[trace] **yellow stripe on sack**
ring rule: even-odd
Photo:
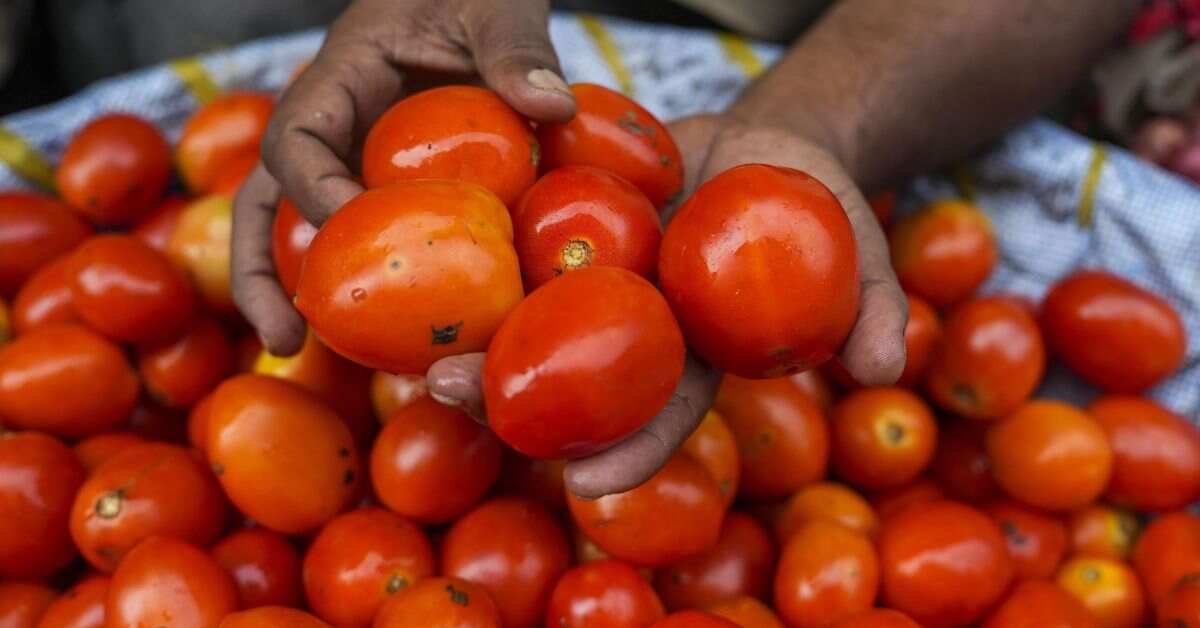
[[[727,58],[741,69],[748,78],[753,79],[762,73],[765,67],[747,40],[732,33],[722,32],[717,34],[718,40]]]
[[[207,70],[197,58],[191,57],[172,61],[168,64],[171,69],[184,84],[195,99],[201,104],[205,104],[217,97],[221,91],[213,80]]]
[[[6,166],[28,181],[52,191],[55,187],[55,179],[53,169],[43,156],[25,140],[6,128],[0,126],[0,163]]]
[[[1099,142],[1093,142],[1091,159],[1083,182],[1079,207],[1077,216],[1079,225],[1086,228],[1092,226],[1096,190],[1098,186],[1103,167],[1107,159],[1107,148]]]
[[[975,204],[977,196],[977,190],[973,182],[969,166],[963,164],[954,169],[953,176],[957,188],[963,199],[970,203]]]
[[[620,86],[621,91],[630,98],[634,97],[634,90],[632,76],[624,63],[623,59],[614,39],[601,19],[591,15],[580,15],[579,21],[596,46],[602,57]]]

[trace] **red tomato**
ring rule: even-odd
[[[75,454],[85,471],[89,475],[105,462],[120,452],[133,446],[146,443],[147,439],[131,432],[109,432],[91,436],[78,441],[73,448]]]
[[[1153,385],[1173,373],[1184,361],[1187,343],[1186,333],[1178,312],[1161,297],[1124,279],[1102,271],[1081,270],[1063,279],[1051,288],[1042,304],[1041,321],[1050,345],[1056,356],[1085,379],[1111,393],[1136,393]]]
[[[41,579],[49,576],[68,564],[76,553],[68,532],[69,513],[74,494],[85,478],[84,470],[69,448],[50,436],[35,432],[10,432],[0,435],[0,512],[6,513],[0,519],[0,577],[11,579]]]
[[[451,355],[484,350],[499,325],[523,297],[509,214],[495,196],[480,187],[464,182],[424,180],[399,183],[365,192],[340,208],[323,226],[311,243],[301,271],[296,304],[325,343],[337,352],[368,367],[399,373],[424,373],[435,360]]]
[[[1141,511],[1164,511],[1182,508],[1200,499],[1200,431],[1188,421],[1150,400],[1138,397],[1111,396],[1098,399],[1089,406],[1089,412],[1106,433],[1113,452],[1113,474],[1105,495],[1113,502]]]
[[[1005,537],[1016,579],[1050,579],[1066,555],[1068,542],[1066,526],[1061,520],[1010,500],[991,503],[985,510],[999,526]]]
[[[374,622],[374,628],[501,628],[501,618],[497,606],[483,587],[457,578],[428,578],[393,595],[382,607]]]
[[[1158,517],[1149,524],[1135,542],[1131,556],[1131,561],[1145,586],[1147,597],[1154,604],[1159,604],[1181,578],[1191,573],[1200,572],[1200,516],[1185,512],[1175,512]]]
[[[226,615],[220,624],[218,628],[331,628],[328,624],[308,613],[292,608],[277,606],[265,606]]]
[[[566,493],[563,475],[566,463],[564,460],[543,460],[527,457],[509,449],[504,449],[504,460],[497,483],[498,493],[503,494],[522,496],[536,501],[555,514],[563,513],[567,510]]]
[[[22,192],[0,193],[0,296],[12,296],[37,269],[75,247],[92,233],[92,229],[67,206],[50,197]]]
[[[835,523],[817,520],[810,522],[798,530],[784,546],[775,578],[774,597],[776,607],[784,621],[794,628],[818,627],[849,617],[872,607],[879,589],[880,575],[879,560],[869,538]]]
[[[743,513],[731,512],[725,518],[716,544],[702,553],[656,570],[654,583],[668,609],[701,608],[743,595],[761,598],[766,597],[771,583],[775,549],[767,530],[750,516]]]
[[[62,198],[95,223],[106,225],[122,225],[131,223],[153,207],[161,198],[166,188],[171,168],[170,149],[160,132],[148,122],[133,115],[114,113],[94,118],[74,136],[66,148],[56,172],[57,188]]]
[[[945,308],[969,298],[990,275],[999,256],[989,220],[977,207],[961,201],[942,201],[927,206],[896,224],[890,232],[889,239],[892,263],[902,286],[908,291],[922,297],[935,307]]]
[[[905,511],[914,506],[922,505],[945,498],[945,494],[939,485],[927,479],[920,479],[908,485],[873,494],[871,501],[877,515],[881,521],[886,521],[892,517]]]
[[[886,228],[890,224],[896,203],[897,195],[895,190],[883,190],[869,196],[868,201],[871,206],[872,210],[881,226]]]
[[[176,157],[180,173],[190,189],[197,193],[207,193],[214,187],[229,162],[246,153],[257,153],[274,106],[273,98],[268,94],[249,92],[230,92],[202,106],[186,123],[176,149]]]
[[[489,347],[481,378],[490,427],[503,441],[521,453],[538,458],[577,458],[600,451],[642,427],[667,404],[683,372],[686,351],[682,336],[666,302],[648,281],[629,271],[612,267],[593,267],[562,275],[525,299],[503,323]]]
[[[165,253],[183,211],[187,206],[189,201],[186,197],[177,195],[168,197],[147,213],[130,231],[131,235],[140,239],[152,248]]]
[[[1141,529],[1141,525],[1136,516],[1128,511],[1104,505],[1093,505],[1071,514],[1068,522],[1071,551],[1075,554],[1106,557],[1124,560],[1128,558]]]
[[[909,314],[904,336],[906,349],[906,358],[905,367],[898,381],[898,385],[916,388],[921,384],[932,360],[933,355],[942,335],[942,323],[935,310],[928,302],[914,294],[906,293]]]
[[[569,551],[566,537],[560,526],[548,512],[534,502],[520,498],[502,497],[486,502],[458,520],[448,531],[441,546],[441,565],[443,574],[480,584],[493,597],[506,628],[527,628],[537,625],[546,609],[547,602],[557,580],[569,565]]]
[[[666,229],[660,252],[658,278],[690,344],[708,363],[746,378],[776,377],[809,369],[830,359],[842,344],[856,321],[859,300],[858,267],[853,230],[838,199],[818,180],[798,170],[751,163],[728,170],[707,181],[685,202]]]
[[[844,485],[831,482],[815,482],[802,488],[788,499],[775,523],[775,538],[781,545],[786,543],[798,530],[810,521],[820,520],[836,523],[868,537],[874,537],[878,531],[879,521],[871,505],[860,495]]]
[[[395,375],[382,371],[373,371],[370,390],[372,405],[377,419],[382,422],[386,422],[398,410],[428,395],[425,375]]]
[[[833,467],[840,477],[854,485],[868,489],[880,489],[897,487],[912,481],[927,467],[934,454],[937,440],[937,424],[929,407],[921,398],[905,389],[897,387],[857,389],[836,402],[831,415],[831,446]]]
[[[932,473],[951,498],[973,503],[981,503],[999,495],[999,490],[992,476],[992,464],[985,447],[986,425],[967,421],[945,421],[939,427],[939,441],[931,468]]]
[[[272,230],[272,257],[277,275],[286,293],[293,296],[296,292],[302,262],[312,240],[317,233],[317,229],[299,214],[295,206],[285,197],[280,200],[274,218]]]
[[[814,401],[821,411],[827,413],[831,410],[835,396],[833,388],[826,377],[818,369],[812,369],[789,376],[792,382]]]
[[[696,610],[686,610],[674,613],[652,624],[649,628],[738,628],[737,624],[713,614]]]
[[[297,606],[301,604],[301,562],[295,546],[287,539],[278,533],[260,528],[248,528],[234,531],[213,545],[209,555],[230,574],[237,588],[241,608],[252,608],[262,606]]]
[[[742,596],[713,605],[707,609],[711,614],[724,618],[743,628],[785,628],[783,624],[772,610],[757,599],[746,596]]]
[[[831,628],[922,628],[904,613],[890,609],[872,609],[863,612],[841,621],[831,624]]]
[[[964,625],[975,621],[1005,593],[1013,575],[1013,566],[1008,556],[1003,535],[997,525],[983,513],[954,501],[935,501],[902,511],[884,522],[878,543],[882,574],[882,596],[887,605],[902,611],[929,628]]]
[[[1183,578],[1175,585],[1157,609],[1160,628],[1200,628],[1200,577],[1192,575]]]
[[[156,401],[170,407],[189,407],[209,392],[233,370],[233,349],[220,324],[210,318],[198,317],[193,319],[182,335],[172,341],[151,346],[139,347],[137,353],[138,370],[148,392]]]
[[[553,589],[545,617],[545,626],[553,628],[590,628],[634,626],[648,626],[664,616],[663,606],[654,590],[633,567],[616,560],[604,560],[585,563],[564,573]]]
[[[185,542],[169,538],[153,537],[144,541],[127,554],[113,574],[105,609],[107,628],[134,628],[171,625],[216,628],[223,617],[237,609],[237,591],[231,578],[221,567],[200,549]]]
[[[737,495],[740,472],[740,462],[736,440],[728,425],[718,412],[710,409],[697,427],[680,448],[706,468],[717,484],[722,496],[724,505],[728,507]]]
[[[227,162],[217,175],[209,193],[234,198],[242,185],[260,161],[258,151],[251,151],[238,154]]]
[[[208,196],[192,202],[182,211],[166,249],[167,256],[191,278],[204,304],[215,313],[229,315],[236,312],[230,289],[230,256],[232,225],[232,200],[222,196]]]
[[[992,611],[980,627],[982,628],[1098,628],[1098,624],[1088,609],[1066,591],[1051,582],[1031,580],[1022,582],[1018,585],[1002,604]]]
[[[7,304],[3,298],[0,298],[0,346],[6,343],[12,338],[13,334],[9,316],[9,309]]]
[[[668,131],[654,116],[628,97],[600,85],[580,83],[570,86],[576,100],[576,115],[568,123],[539,125],[538,132],[543,170],[550,170],[569,165],[579,165],[599,167],[619,175],[641,190],[656,207],[662,208],[674,201],[683,189],[683,161],[679,150]]]
[[[193,405],[188,414],[186,421],[187,443],[201,453],[205,453],[207,448],[208,418],[213,396],[211,392]]]
[[[54,590],[39,584],[7,581],[0,583],[0,626],[7,628],[33,628],[58,595]]]
[[[1135,628],[1143,625],[1146,618],[1146,607],[1142,587],[1135,572],[1124,562],[1106,558],[1078,557],[1065,562],[1060,569],[1056,578],[1057,584],[1080,601],[1096,617],[1099,628]]]
[[[111,579],[107,576],[91,576],[82,580],[67,590],[47,607],[36,628],[105,628],[105,605]]]
[[[12,327],[19,336],[37,327],[54,323],[70,323],[80,321],[74,310],[71,286],[73,279],[73,267],[70,254],[65,254],[42,265],[20,288],[12,304]]]

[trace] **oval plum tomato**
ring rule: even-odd
[[[802,527],[812,520],[821,520],[836,523],[871,538],[877,533],[879,521],[871,505],[862,496],[846,486],[832,482],[815,482],[802,488],[789,498],[775,523],[775,539],[783,545]]]
[[[539,155],[537,142],[527,122],[492,91],[475,86],[455,85],[431,89],[414,94],[398,102],[380,117],[368,133],[363,149],[362,168],[364,182],[368,188],[376,188],[399,182],[420,179],[445,179],[475,184],[490,190],[507,207],[513,207],[536,178]]]
[[[215,313],[226,315],[236,312],[230,290],[230,254],[232,227],[232,199],[221,196],[208,196],[192,202],[182,212],[167,247],[167,256],[191,278],[204,304]]]
[[[873,212],[881,226],[886,228],[890,224],[896,203],[897,195],[895,190],[882,190],[871,195],[868,200]]]
[[[180,216],[189,203],[188,198],[178,195],[168,197],[151,210],[130,230],[130,234],[140,239],[152,248],[165,253]]]
[[[105,462],[117,454],[133,446],[146,443],[147,439],[131,432],[107,432],[87,437],[77,442],[73,448],[75,454],[85,471],[89,475]]]
[[[604,560],[585,563],[564,573],[551,593],[544,624],[553,628],[590,628],[602,626],[648,626],[664,616],[663,606],[654,590],[633,567],[617,560]]]
[[[335,625],[348,627],[368,626],[387,597],[434,573],[434,552],[429,540],[420,527],[401,516],[380,508],[367,508],[342,514],[328,523],[315,538],[305,554],[303,565],[303,582],[308,604],[319,617]]]
[[[27,278],[43,265],[69,251],[92,233],[92,228],[67,206],[52,198],[37,194],[18,192],[0,193],[0,296],[8,297],[14,295]]]
[[[955,420],[942,422],[939,428],[939,439],[934,458],[929,469],[950,498],[973,503],[981,503],[999,495],[999,490],[992,475],[992,464],[985,448],[986,424]]]
[[[393,595],[383,605],[375,619],[373,628],[501,628],[501,620],[498,608],[484,587],[461,579],[440,577],[426,579]]]
[[[1061,520],[1010,500],[1004,500],[990,504],[985,510],[999,526],[1005,537],[1009,555],[1012,560],[1015,577],[1019,579],[1050,579],[1066,555],[1068,542],[1066,526]]]
[[[631,99],[617,92],[596,84],[579,83],[571,86],[576,102],[576,115],[567,123],[538,125],[538,134],[543,170],[551,170],[570,165],[594,166],[612,172],[633,184],[659,209],[673,202],[683,190],[683,163],[680,151],[666,128],[650,113]]]
[[[707,612],[696,610],[687,610],[674,613],[652,624],[649,628],[738,628],[737,624],[718,616]]]
[[[992,425],[986,437],[986,447],[993,466],[993,474],[999,486],[1009,495],[1025,503],[1048,510],[1064,512],[1080,508],[1094,501],[1105,489],[1112,474],[1113,454],[1103,430],[1097,422],[1081,410],[1062,402],[1046,400],[1034,400],[1026,404],[1010,416]]]
[[[936,347],[942,336],[942,328],[941,321],[933,307],[925,300],[912,293],[906,293],[908,304],[908,319],[905,329],[906,360],[904,369],[897,383],[898,385],[914,388],[918,387],[923,381]]]
[[[137,351],[138,371],[149,395],[160,403],[169,407],[189,407],[209,392],[233,370],[233,349],[223,329],[215,320],[201,316],[193,319],[182,335],[171,341],[150,346],[140,346]]]
[[[716,544],[704,552],[656,570],[654,584],[668,609],[700,608],[742,595],[760,598],[766,598],[771,583],[775,549],[767,530],[750,516],[740,512],[731,512],[725,518]]]
[[[130,628],[171,625],[216,628],[224,616],[237,610],[237,591],[231,578],[218,564],[200,549],[183,541],[160,537],[152,537],[140,543],[128,553],[113,575],[105,608],[106,626],[110,628]]]
[[[0,519],[0,577],[11,579],[41,579],[49,576],[68,564],[76,554],[68,532],[70,505],[78,488],[84,480],[86,473],[69,448],[56,439],[37,432],[10,432],[0,435],[0,512],[6,513]]]
[[[56,172],[57,188],[62,198],[95,223],[105,225],[128,225],[154,206],[166,189],[171,168],[171,152],[161,133],[150,123],[133,115],[114,113],[95,118],[80,130],[68,144]]]
[[[1107,558],[1087,557],[1076,557],[1062,565],[1055,580],[1057,584],[1080,601],[1096,617],[1099,628],[1135,628],[1141,626],[1146,618],[1146,607],[1143,590],[1136,573],[1124,562]]]
[[[757,599],[746,596],[741,596],[712,605],[707,610],[712,614],[730,621],[742,628],[784,628],[784,625],[770,608]]]
[[[105,628],[105,607],[110,581],[109,576],[91,576],[80,581],[66,591],[48,606],[37,624],[37,628]]]
[[[1075,554],[1106,557],[1122,560],[1127,559],[1141,530],[1141,525],[1136,515],[1129,511],[1101,504],[1096,504],[1070,514],[1068,525],[1071,551]]]
[[[740,463],[736,439],[723,418],[718,412],[710,409],[693,432],[683,444],[681,449],[706,468],[717,483],[726,508],[732,503],[737,494],[740,471]]]
[[[1089,412],[1105,432],[1113,452],[1113,474],[1105,494],[1109,501],[1140,511],[1167,511],[1184,507],[1200,499],[1200,430],[1184,419],[1149,399],[1126,396],[1112,396],[1099,398],[1088,407]]]
[[[627,181],[605,170],[584,166],[566,166],[547,173],[527,191],[513,212],[514,242],[520,261],[525,288],[530,291],[563,273],[591,266],[619,266],[654,281],[658,251],[662,229],[657,211],[643,193]]]
[[[832,407],[835,395],[834,390],[826,376],[817,369],[812,369],[789,376],[790,380],[813,400],[822,412],[828,413]]]
[[[357,449],[349,430],[335,412],[306,390],[278,379],[254,375],[240,375],[225,381],[214,392],[208,411],[206,453],[228,497],[239,510],[264,526],[286,534],[302,534],[316,529],[347,507],[356,496],[361,472]]]
[[[933,457],[937,439],[937,424],[929,407],[921,398],[905,389],[897,387],[862,388],[847,394],[836,403],[831,414],[831,449],[833,466],[839,477],[856,486],[875,490],[900,486],[913,480],[923,471]]]
[[[1057,357],[1086,380],[1109,392],[1118,393],[1135,393],[1150,387],[1175,371],[1183,363],[1187,345],[1186,332],[1178,312],[1161,297],[1124,279],[1103,271],[1083,270],[1066,277],[1050,289],[1042,304],[1041,321],[1051,348]]]
[[[711,364],[745,378],[777,377],[809,369],[830,359],[841,346],[856,321],[859,296],[858,265],[853,230],[839,201],[820,181],[801,171],[759,164],[734,167],[707,181],[685,202],[667,228],[661,245],[658,274],[664,291],[692,347]]]
[[[922,627],[902,612],[891,609],[871,609],[830,625],[831,628],[920,628]]]
[[[647,280],[625,269],[612,267],[590,267],[559,276],[521,302],[500,327],[488,348],[482,375],[482,384],[489,425],[499,438],[521,453],[538,458],[575,458],[595,453],[639,429],[665,407],[682,375],[686,350],[682,335],[664,298]]]
[[[227,508],[221,491],[211,473],[196,456],[182,447],[161,443],[145,443],[120,452],[93,472],[76,495],[70,519],[71,536],[85,558],[98,570],[110,574],[126,554],[142,540],[152,536],[172,537],[204,547],[218,538],[226,523]]]
[[[257,153],[274,107],[273,99],[269,94],[249,92],[233,92],[221,96],[206,104],[187,120],[176,148],[176,158],[180,174],[189,188],[196,193],[207,193],[214,186],[229,163],[245,152]]]
[[[221,620],[218,628],[330,628],[330,625],[314,616],[298,609],[281,606],[264,606],[229,614]]]
[[[376,417],[381,422],[386,422],[398,410],[428,395],[425,375],[395,375],[382,371],[373,371],[370,388],[372,406]]]
[[[1004,537],[998,526],[983,513],[960,503],[945,500],[926,503],[917,508],[909,508],[884,521],[878,544],[882,573],[882,597],[887,606],[905,612],[922,625],[930,627],[966,625],[976,620],[1006,593],[1013,574],[1013,566],[1006,550]]]
[[[312,240],[318,229],[301,216],[296,208],[285,196],[279,202],[273,222],[272,233],[272,258],[279,281],[288,295],[295,295],[302,262]]]
[[[1153,604],[1158,604],[1181,578],[1191,573],[1200,573],[1200,516],[1185,512],[1176,512],[1163,515],[1153,520],[1136,540],[1131,556],[1131,561],[1145,586],[1147,597]]]
[[[505,626],[509,628],[528,628],[539,624],[555,584],[570,563],[568,543],[563,530],[549,513],[534,502],[522,498],[502,497],[485,502],[455,522],[446,534],[441,547],[441,565],[443,574],[479,584],[488,592],[496,603]]]
[[[962,201],[941,201],[926,206],[897,223],[891,230],[889,237],[892,263],[902,286],[908,291],[923,298],[935,307],[945,308],[969,298],[990,275],[999,257],[989,218],[978,208]]]
[[[1200,575],[1193,575],[1183,577],[1172,589],[1157,608],[1160,628],[1200,628]]]
[[[536,501],[555,514],[565,513],[567,508],[565,485],[563,475],[566,464],[565,460],[542,460],[525,456],[510,449],[504,449],[504,461],[497,482],[497,492],[501,494],[522,496]]]
[[[236,585],[241,608],[277,605],[282,606],[298,606],[301,602],[301,561],[297,551],[290,541],[278,533],[261,528],[248,528],[234,531],[213,545],[210,551],[212,558],[229,573]]]
[[[727,374],[722,382],[713,407],[724,417],[738,444],[740,467],[740,490],[749,497],[764,499],[786,496],[803,486],[824,477],[829,455],[829,429],[823,413],[805,392],[790,379],[750,380]]]
[[[399,183],[360,194],[337,211],[314,236],[301,271],[295,303],[324,342],[340,354],[369,367],[396,373],[424,373],[433,362],[445,356],[484,350],[502,321],[523,297],[517,257],[512,246],[511,221],[502,203],[485,189],[466,182],[424,180]]]
[[[885,521],[896,515],[905,511],[911,507],[941,500],[946,497],[944,492],[938,484],[926,478],[921,478],[908,485],[875,493],[871,497],[871,502],[880,521]]]
[[[58,595],[52,588],[39,584],[11,581],[0,582],[0,626],[16,628],[33,628]]]
[[[1037,580],[1030,580],[1019,583],[1013,591],[981,624],[981,628],[1099,628],[1096,620],[1088,609],[1074,597],[1058,586],[1050,582]]]
[[[101,336],[81,326],[72,324],[55,324],[26,333],[0,349],[0,414],[9,428],[36,429],[67,437],[80,437],[112,429],[126,419],[137,401],[139,383],[120,348]]]
[[[17,335],[26,333],[34,328],[55,323],[71,323],[80,321],[74,309],[71,285],[74,278],[74,270],[70,254],[65,254],[46,263],[30,276],[17,293],[12,305],[12,322]]]
[[[1046,357],[1042,339],[1035,321],[1024,309],[1004,297],[986,297],[969,301],[955,308],[944,321],[942,339],[934,355],[926,380],[926,385],[932,401],[941,408],[971,419],[995,419],[1013,412],[1028,399],[1040,381],[1045,367]]]
[[[795,628],[823,626],[871,608],[879,588],[879,560],[869,538],[835,523],[817,520],[810,522],[799,529],[784,546],[775,578],[774,591],[775,606],[786,623]]]

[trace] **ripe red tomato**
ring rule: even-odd
[[[76,554],[68,532],[69,513],[74,494],[85,478],[85,472],[69,448],[56,439],[38,432],[10,432],[0,435],[0,512],[6,513],[0,519],[0,577],[11,579],[41,579],[49,576],[68,564]]]
[[[304,219],[290,200],[285,197],[280,200],[274,218],[272,230],[272,257],[276,273],[287,295],[295,295],[299,279],[302,262],[312,240],[317,232],[317,228]]]
[[[798,530],[810,521],[820,520],[836,523],[872,539],[878,531],[879,521],[871,505],[862,496],[846,486],[832,482],[815,482],[802,488],[789,498],[775,522],[775,538],[781,545],[786,543]]]
[[[439,578],[426,579],[393,595],[382,607],[374,622],[374,628],[501,628],[501,617],[497,606],[484,587],[458,578]]]
[[[587,166],[566,166],[549,172],[529,188],[513,211],[514,243],[520,262],[525,287],[529,292],[563,273],[591,266],[617,266],[634,272],[651,281],[655,279],[658,249],[662,232],[659,216],[653,204],[632,184],[611,172]]]
[[[634,626],[648,626],[664,616],[663,606],[654,590],[633,567],[617,560],[602,560],[585,563],[564,573],[551,593],[544,624],[555,628],[592,628]]]
[[[811,369],[789,376],[789,379],[807,395],[813,400],[821,411],[827,413],[831,410],[835,396],[833,388],[825,375],[818,369]]]
[[[666,128],[650,113],[628,97],[600,85],[579,83],[571,86],[576,102],[576,115],[568,123],[539,125],[538,132],[543,170],[550,170],[569,165],[593,166],[613,172],[638,187],[656,207],[662,208],[674,201],[683,189],[683,163],[680,151]]]
[[[859,290],[857,256],[852,228],[839,201],[820,181],[798,170],[756,164],[737,166],[707,181],[686,201],[666,229],[660,252],[658,278],[691,346],[712,365],[743,377],[776,377],[809,369],[830,359],[843,343],[857,318]]]
[[[9,297],[15,294],[24,282],[40,267],[75,247],[92,233],[92,229],[67,206],[52,198],[36,194],[17,192],[0,193],[0,296]]]
[[[0,582],[0,626],[16,628],[33,628],[47,609],[58,595],[54,590],[40,584],[11,581]]]
[[[218,173],[211,188],[208,192],[215,195],[222,195],[233,199],[242,185],[260,161],[260,156],[257,151],[242,152],[230,159]]]
[[[882,573],[882,597],[888,606],[905,612],[922,625],[929,627],[965,625],[975,621],[1005,594],[1013,575],[1013,566],[1006,550],[1004,538],[998,526],[982,512],[954,501],[934,501],[901,512],[890,518],[885,518],[878,544]]]
[[[1088,609],[1074,597],[1058,586],[1050,582],[1038,580],[1028,580],[1020,583],[1006,599],[981,623],[981,628],[1098,628],[1098,624]]]
[[[565,513],[567,509],[565,485],[563,475],[566,463],[564,460],[542,460],[525,456],[510,449],[504,449],[504,460],[497,483],[498,493],[526,497],[539,503],[555,514]]]
[[[1146,588],[1147,598],[1157,606],[1178,582],[1187,574],[1200,572],[1200,516],[1185,512],[1174,512],[1159,517],[1150,522],[1134,544],[1131,556],[1131,561]]]
[[[264,526],[286,534],[302,534],[316,529],[347,507],[356,496],[361,473],[357,449],[349,430],[335,412],[306,390],[278,379],[254,375],[240,375],[225,381],[214,391],[207,415],[206,453],[228,497],[239,510]]]
[[[198,194],[207,193],[213,188],[229,163],[244,153],[257,153],[274,106],[273,98],[268,94],[249,92],[230,92],[202,106],[186,123],[176,149],[176,158],[180,172],[189,189]]]
[[[221,622],[218,628],[330,628],[330,625],[314,616],[298,609],[279,606],[264,606],[229,614]]]
[[[767,530],[750,516],[739,512],[731,512],[724,518],[717,543],[704,552],[655,570],[654,584],[668,609],[704,608],[716,603],[744,595],[764,599],[769,591],[775,554],[775,547]]]
[[[47,607],[36,625],[39,628],[105,628],[104,610],[110,583],[109,576],[90,576],[82,580],[67,590]]]
[[[114,113],[95,118],[80,130],[68,144],[56,172],[57,188],[62,198],[95,223],[105,225],[122,225],[131,223],[153,207],[161,198],[166,188],[171,168],[170,149],[160,132],[150,123],[133,115]]]
[[[398,410],[428,395],[425,375],[395,375],[382,371],[373,371],[370,390],[372,406],[376,417],[380,422],[385,422]]]
[[[224,616],[237,610],[237,591],[231,578],[218,564],[200,549],[183,541],[162,537],[152,537],[142,542],[127,554],[113,574],[105,609],[107,628],[132,628],[172,625],[216,628]]]
[[[70,260],[70,254],[65,254],[46,263],[30,276],[17,292],[11,308],[12,326],[18,336],[37,327],[54,323],[70,323],[80,321],[74,310],[71,286],[73,279],[73,267]]]
[[[922,628],[904,613],[891,609],[872,609],[863,612],[841,621],[831,624],[831,628]]]
[[[856,486],[868,489],[880,489],[897,487],[912,481],[927,467],[934,454],[937,440],[937,424],[929,407],[921,398],[905,389],[897,387],[881,387],[856,390],[841,398],[835,405],[831,414],[831,446],[833,466],[839,477]]]
[[[0,414],[10,428],[43,430],[60,436],[79,437],[110,430],[126,419],[136,403],[139,387],[137,378],[121,350],[108,340],[79,325],[57,324],[26,333],[0,349]]]
[[[166,198],[149,212],[137,223],[130,229],[130,234],[140,239],[152,248],[165,253],[183,211],[188,205],[189,201],[186,197],[179,195],[173,195]]]
[[[918,387],[923,381],[936,348],[942,336],[942,326],[941,321],[933,307],[925,300],[912,293],[906,293],[909,314],[904,336],[906,349],[906,358],[905,367],[897,383],[898,385],[914,388]]]
[[[724,505],[728,508],[737,495],[740,472],[740,462],[736,439],[724,419],[718,412],[710,409],[697,427],[683,444],[680,449],[705,467],[716,482],[721,493]]]
[[[222,327],[213,319],[201,316],[193,319],[182,335],[172,341],[138,348],[137,353],[138,371],[149,395],[158,402],[169,407],[188,407],[210,392],[233,368],[233,349]]]
[[[537,625],[546,609],[547,602],[557,580],[569,566],[569,549],[565,534],[550,513],[532,501],[510,497],[499,497],[486,502],[458,520],[448,531],[441,546],[441,565],[443,574],[479,584],[488,592],[496,603],[505,626],[509,628],[527,628]]]
[[[1157,609],[1158,625],[1163,628],[1200,628],[1200,576],[1190,575],[1183,578],[1175,585],[1164,599]]]
[[[902,286],[908,291],[925,299],[935,307],[945,308],[967,299],[990,275],[999,256],[989,220],[977,207],[961,201],[941,201],[929,205],[899,222],[891,230],[889,237],[892,262]]]
[[[872,494],[871,502],[880,521],[886,521],[894,516],[903,512],[912,507],[944,499],[946,497],[941,487],[929,479],[921,478],[908,485]]]
[[[424,373],[437,358],[485,349],[494,332],[523,296],[509,215],[497,198],[482,188],[466,182],[420,180],[369,190],[346,204],[326,222],[311,243],[300,275],[296,304],[325,343],[339,353],[365,366],[396,373]]]
[[[707,610],[712,614],[730,621],[742,628],[785,628],[783,624],[772,610],[757,599],[746,596],[741,596],[712,605]]]
[[[207,448],[208,417],[213,397],[211,393],[194,404],[189,411],[186,422],[187,443],[201,453],[205,453]]]
[[[1105,505],[1092,505],[1071,514],[1068,522],[1071,551],[1075,554],[1106,557],[1124,560],[1128,558],[1141,529],[1141,524],[1133,513],[1125,510]]]
[[[1057,357],[1083,378],[1109,392],[1118,393],[1136,393],[1153,385],[1173,373],[1183,363],[1187,344],[1186,333],[1178,312],[1161,297],[1126,280],[1103,271],[1081,270],[1063,279],[1051,288],[1042,304],[1041,321],[1051,348]]]
[[[230,290],[230,256],[232,225],[232,199],[222,196],[208,196],[192,202],[182,211],[166,249],[167,255],[192,281],[204,305],[213,312],[224,315],[233,315],[236,311]]]
[[[117,454],[133,446],[146,443],[147,439],[131,432],[107,432],[87,437],[77,442],[73,448],[76,457],[83,466],[85,473],[89,475],[105,462]]]
[[[930,468],[933,475],[951,498],[972,503],[981,503],[999,495],[999,489],[992,476],[992,464],[985,448],[986,424],[966,421],[945,421],[939,427],[939,439],[935,455]]]
[[[682,375],[686,350],[682,335],[665,300],[648,281],[629,271],[612,267],[591,267],[560,276],[523,300],[501,326],[489,347],[481,378],[490,428],[506,443],[521,453],[538,458],[575,458],[598,452],[642,427],[666,405]]]
[[[638,565],[659,566],[670,564],[701,553],[713,546],[718,540],[724,509],[719,490],[709,474],[701,465],[685,454],[678,453],[670,459],[664,467],[642,485],[624,493],[612,494],[593,500],[584,500],[568,493],[568,503],[573,519],[584,534],[612,556]]]
[[[818,627],[849,617],[872,607],[879,589],[880,567],[876,551],[868,537],[832,522],[816,520],[801,527],[784,546],[775,578],[774,597],[776,607],[784,621],[794,628]]]
[[[209,555],[230,574],[238,590],[239,605],[242,609],[264,606],[297,606],[301,604],[301,562],[296,548],[288,539],[278,533],[261,528],[249,528],[234,531],[213,545]]]
[[[1099,628],[1136,628],[1144,625],[1146,617],[1146,607],[1143,590],[1136,573],[1124,562],[1107,558],[1085,557],[1076,557],[1062,565],[1055,580],[1057,584],[1080,601],[1096,617]]]
[[[988,505],[985,510],[999,526],[1005,537],[1008,552],[1013,564],[1015,577],[1019,579],[1050,579],[1066,555],[1068,544],[1066,525],[1059,519],[1010,500],[1001,500]]]
[[[1124,396],[1111,396],[1098,399],[1089,406],[1089,412],[1106,433],[1113,452],[1113,474],[1105,494],[1112,502],[1142,511],[1166,511],[1182,508],[1200,499],[1200,431],[1186,420],[1148,399]]]

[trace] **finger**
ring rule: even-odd
[[[434,399],[446,405],[460,408],[477,421],[486,425],[486,416],[484,406],[481,375],[485,357],[485,353],[471,353],[444,358],[434,363],[427,373],[427,389]]]
[[[260,163],[253,170],[235,196],[231,248],[231,288],[234,300],[240,310],[257,332],[265,348],[274,355],[293,355],[301,349],[305,334],[305,322],[293,306],[278,280],[271,256],[272,226],[276,206],[280,193],[280,187]]]
[[[680,150],[683,159],[684,185],[683,189],[688,194],[701,182],[700,178],[705,170],[704,166],[708,158],[715,134],[719,127],[720,116],[702,114],[675,121],[668,125],[668,131]]]

